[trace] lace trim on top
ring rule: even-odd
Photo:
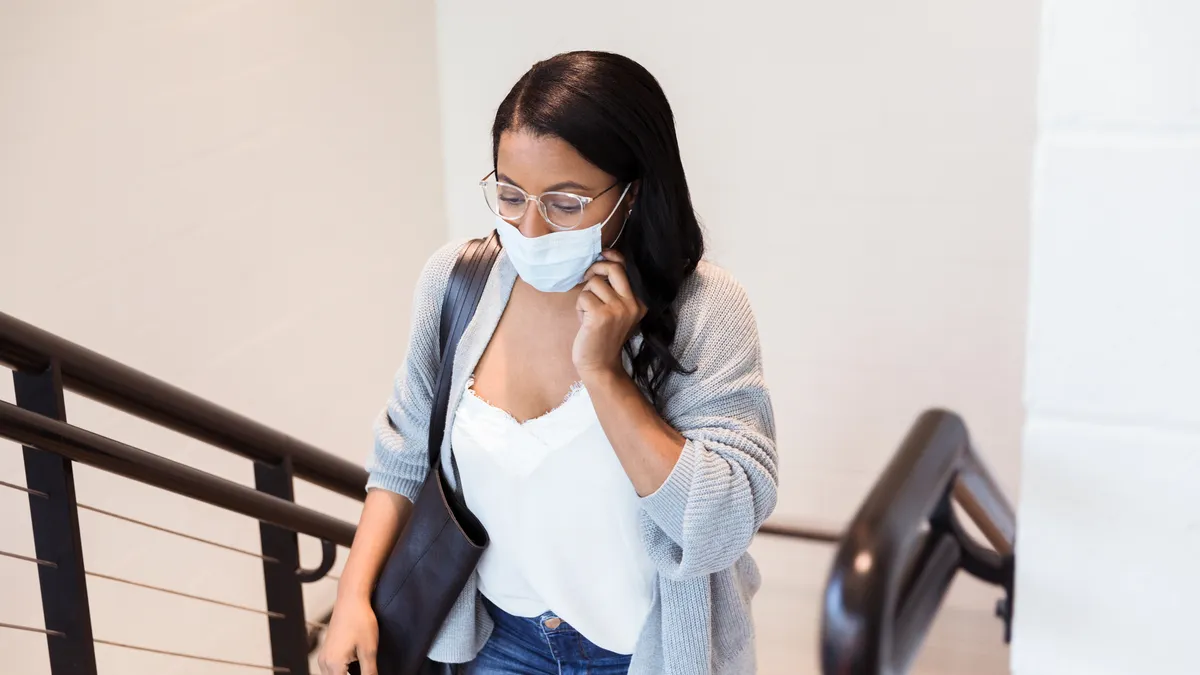
[[[474,389],[475,379],[473,375],[467,381],[465,393],[478,401],[502,414],[518,426],[523,426],[546,418],[559,411],[586,389],[582,381],[575,382],[557,406],[535,417],[522,422],[518,420],[506,410],[496,405],[479,395]]]

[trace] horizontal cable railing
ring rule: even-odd
[[[93,579],[100,579],[119,584],[137,587],[141,589],[178,597],[215,605],[230,609],[236,609],[253,614],[263,615],[272,619],[286,619],[286,615],[271,611],[242,604],[226,602],[219,599],[200,596],[155,585],[118,577],[112,574],[106,574],[85,569],[84,574]],[[0,550],[0,557],[5,557],[22,562],[29,562],[39,566],[54,568],[58,567],[58,563],[34,557],[22,555],[9,551]]]
[[[142,520],[119,514],[82,503],[77,503],[77,508],[82,511],[92,512],[112,519],[124,522],[149,530],[172,535],[176,537],[203,544],[207,546],[224,550],[255,558],[272,563],[279,563],[278,560],[269,556],[265,556],[260,553],[182,532],[178,530],[149,523]]]
[[[100,572],[85,569],[85,575],[89,578],[138,588],[187,600],[265,617],[270,620],[288,620],[288,615],[246,605],[203,596]],[[91,643],[115,648],[234,667],[281,673],[292,673],[291,669],[270,664],[255,663],[201,654],[159,648],[98,637],[94,637]],[[43,634],[50,640],[49,645],[53,653],[59,642],[71,638],[67,632],[42,627],[0,622],[0,629]],[[59,568],[56,563],[6,551],[0,551],[0,557],[6,558],[54,569]],[[314,622],[304,621],[306,627],[319,625]],[[75,669],[66,672],[80,672]]]
[[[292,673],[293,671],[288,668],[194,654],[184,652],[160,649],[103,639],[97,637],[94,641],[95,644],[135,651],[152,654],[221,665],[260,670],[277,673]]]
[[[32,563],[41,566],[57,568],[57,564],[53,562],[6,551],[0,551],[0,557],[3,557],[24,562]]]
[[[840,542],[824,592],[821,635],[821,663],[825,675],[900,675],[907,672],[955,575],[961,570],[1003,589],[1006,595],[996,608],[1005,625],[1005,640],[1010,636],[1012,616],[1016,526],[1014,512],[972,448],[965,424],[957,415],[946,411],[932,410],[922,414],[852,520]],[[952,504],[958,503],[993,546],[989,549],[975,542],[964,529]]]
[[[0,629],[32,631],[46,636],[52,675],[95,675],[97,645],[278,673],[308,673],[308,632],[313,622],[306,620],[301,585],[327,578],[339,546],[350,546],[355,526],[293,502],[293,479],[298,477],[340,494],[362,499],[367,474],[362,468],[53,335],[0,313],[0,364],[12,368],[17,404],[0,402],[0,436],[24,445],[25,486],[3,481],[0,487],[20,491],[28,497],[35,551],[0,551],[0,558],[37,567],[42,600],[43,626],[0,624]],[[266,585],[265,607],[210,597],[85,566],[80,534],[80,510],[259,560]],[[235,611],[255,613],[269,621],[271,663],[255,663],[93,636],[87,589],[88,582],[117,584]],[[259,520],[261,550],[252,551],[164,525],[76,501],[72,465],[87,465]],[[67,389],[254,461],[255,487],[248,487],[66,423],[63,391]],[[301,569],[297,532],[322,540],[322,562],[316,569]]]
[[[262,616],[272,621],[285,621],[291,618],[286,614],[248,605],[210,597],[131,579],[117,575],[84,568],[84,574],[87,578],[136,588],[236,611]],[[272,664],[253,663],[214,656],[165,649],[96,637],[92,644],[238,668],[280,673],[292,673],[292,669]],[[279,565],[278,560],[236,547],[120,515],[106,510],[79,504],[79,509],[114,518],[159,532],[181,537],[222,550],[261,559],[264,564]],[[4,629],[43,634],[48,638],[52,653],[59,643],[72,637],[68,632],[49,628],[0,622],[0,629]],[[54,570],[60,568],[56,562],[15,552],[0,550],[0,557]],[[22,492],[34,500],[50,500],[52,495],[7,482],[0,482],[0,488]],[[312,571],[297,568],[290,572],[301,580]],[[320,624],[305,620],[301,620],[306,629]],[[295,509],[303,508],[284,502]],[[327,558],[331,555],[327,549],[324,554]],[[66,672],[82,672],[73,669]],[[313,581],[321,578],[314,576]]]

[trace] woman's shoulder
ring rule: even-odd
[[[748,351],[756,351],[758,347],[758,325],[750,305],[750,296],[742,285],[729,271],[712,262],[702,261],[680,289],[676,304],[677,323],[675,345],[686,352],[707,353],[719,363],[729,358],[743,358]]]
[[[452,270],[461,252],[469,242],[469,239],[459,238],[444,243],[429,256],[424,264],[418,280],[418,286],[440,286],[444,289],[447,284]]]
[[[417,280],[415,297],[416,301],[415,311],[438,312],[454,266],[461,252],[471,240],[463,238],[450,241],[442,245],[430,255],[424,264]]]
[[[681,287],[676,302],[676,307],[681,321],[689,315],[710,315],[714,312],[721,314],[751,312],[748,294],[732,273],[720,266],[706,259],[701,261],[695,270]]]
[[[663,394],[668,398],[675,392],[693,388],[708,393],[726,391],[732,380],[747,374],[754,375],[750,380],[740,380],[738,386],[746,385],[759,386],[761,374],[761,346],[757,322],[746,290],[730,272],[711,262],[702,261],[681,288],[675,305],[677,319],[672,351],[685,372],[668,378]]]

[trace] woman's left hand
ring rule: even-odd
[[[626,271],[624,256],[615,250],[605,250],[602,255],[604,259],[594,264],[586,274],[583,288],[576,303],[581,325],[573,345],[572,358],[578,374],[582,378],[589,374],[605,372],[624,372],[621,357],[622,348],[646,313],[646,307],[633,293]]]

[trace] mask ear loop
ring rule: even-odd
[[[633,207],[633,203],[636,199],[631,199],[630,205],[617,236],[614,239],[612,243],[608,248],[613,249],[619,241],[629,220],[632,215]],[[630,182],[622,192],[621,200],[623,200],[625,195],[629,190],[632,185]]]
[[[613,249],[619,241],[623,233],[628,221],[632,214],[632,206],[627,213],[622,223],[621,229],[619,230],[618,234],[614,239],[612,243],[608,248]]]

